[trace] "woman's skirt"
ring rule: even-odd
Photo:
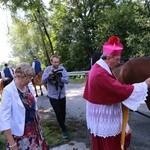
[[[17,144],[19,150],[47,150],[49,149],[47,144],[42,134],[42,131],[39,124],[36,121],[35,123],[29,124],[28,123],[25,127],[24,135],[20,137],[16,136],[14,136],[14,138]],[[7,142],[7,146],[6,150],[10,150],[9,145]]]

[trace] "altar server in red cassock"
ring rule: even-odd
[[[122,103],[127,107],[135,111],[141,103],[143,103],[146,98],[148,90],[148,87],[150,87],[150,78],[149,78],[143,82],[130,85],[123,84],[118,81],[112,73],[111,70],[117,65],[120,60],[121,54],[124,46],[120,43],[120,39],[116,36],[111,36],[108,40],[103,46],[103,53],[101,57],[92,67],[87,78],[83,97],[87,100],[86,113],[87,126],[90,131],[92,135],[92,150],[121,150],[121,144],[120,144],[122,125]],[[126,150],[129,145],[130,141],[130,129],[128,125],[125,132],[129,134],[126,136],[125,149]]]

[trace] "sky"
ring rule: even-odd
[[[10,61],[10,54],[11,48],[8,42],[8,36],[7,38],[8,30],[7,25],[10,25],[11,24],[10,13],[9,15],[8,11],[4,10],[0,7],[0,21],[1,19],[0,24],[0,63],[5,62],[7,63],[9,59]]]
[[[0,5],[0,21],[1,19],[0,24],[0,65],[3,62],[7,63],[11,58],[10,51],[11,53],[11,49],[12,50],[10,45],[8,41],[8,35],[7,37],[8,31],[8,26],[12,25],[11,24],[11,19],[10,12],[7,10],[3,10]],[[46,6],[48,6],[49,0],[43,0],[43,2],[44,2]]]

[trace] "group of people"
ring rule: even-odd
[[[14,76],[14,68],[11,67],[10,68],[6,62],[4,65],[4,68],[1,72],[1,76],[3,83],[3,87],[5,87],[7,85],[13,80]],[[35,56],[33,63],[32,61],[32,67],[35,73],[36,76],[41,70],[42,72],[41,63]]]
[[[136,109],[146,98],[148,90],[150,86],[150,77],[143,82],[130,85],[120,83],[113,74],[111,70],[118,64],[121,58],[123,47],[118,36],[111,36],[106,43],[104,43],[101,57],[91,68],[87,77],[83,96],[86,101],[86,116],[87,126],[91,133],[92,137],[92,150],[126,150],[129,146],[130,142],[131,132],[129,125],[127,126],[126,133],[126,138],[124,148],[121,147],[121,134],[123,117],[122,116],[122,104],[131,109]],[[35,74],[41,71],[41,67],[35,65],[40,63],[35,59],[32,66],[28,63],[25,62],[21,63],[15,68],[12,82],[4,88],[2,95],[2,102],[0,116],[0,128],[7,140],[7,150],[35,150],[33,149],[45,150],[48,148],[47,144],[41,133],[41,129],[39,128],[41,120],[41,116],[38,110],[37,104],[37,100],[34,96],[30,83]],[[56,115],[57,120],[62,131],[62,138],[68,138],[68,131],[65,123],[66,109],[66,101],[65,84],[68,84],[69,78],[67,71],[60,63],[60,58],[57,54],[50,57],[51,65],[45,68],[42,77],[42,83],[47,85],[47,95]],[[37,68],[38,71],[33,70],[33,68]]]

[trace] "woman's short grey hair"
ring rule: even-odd
[[[35,74],[33,69],[31,65],[30,64],[26,62],[24,62],[20,63],[20,64],[16,66],[14,74],[15,74],[15,77],[19,76],[22,77],[34,77]]]

